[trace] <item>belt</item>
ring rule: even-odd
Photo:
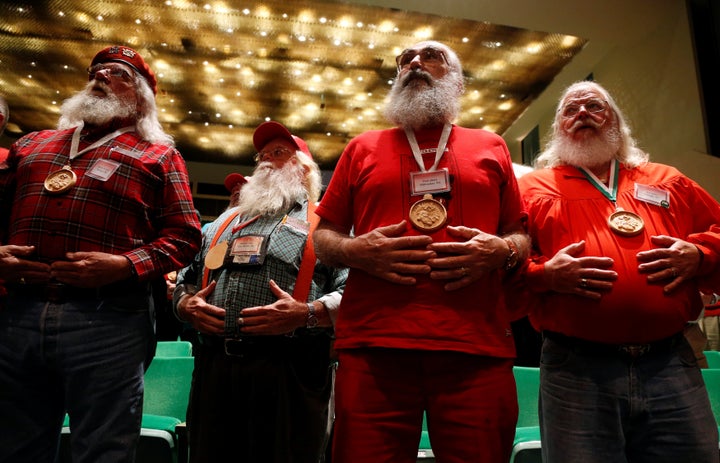
[[[54,303],[62,303],[75,300],[99,300],[116,296],[121,296],[131,294],[134,292],[148,292],[147,284],[123,281],[121,282],[96,288],[82,288],[58,282],[51,282],[43,284],[7,284],[8,293],[11,295],[17,295]]]
[[[590,355],[623,355],[634,359],[650,353],[667,353],[673,350],[684,342],[684,336],[682,332],[663,339],[643,344],[609,344],[590,341],[568,336],[558,333],[550,331],[544,331],[543,336],[552,341],[579,354]]]
[[[200,333],[198,336],[198,343],[204,348],[233,357],[253,357],[281,355],[286,353],[294,346],[293,337],[287,336],[264,336],[226,337],[207,335]]]

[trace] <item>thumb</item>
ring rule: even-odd
[[[578,241],[580,242],[573,243],[559,250],[557,254],[563,253],[574,257],[583,252],[585,248],[585,240]]]
[[[291,295],[282,289],[275,281],[271,279],[269,282],[269,285],[272,293],[279,299],[287,298],[291,298]]]
[[[209,283],[207,287],[203,288],[194,295],[201,298],[204,300],[213,293],[217,284],[218,283],[214,280]]]
[[[391,237],[400,236],[407,230],[407,222],[404,220],[399,223],[385,226],[376,228],[376,231],[387,237]]]
[[[672,246],[678,239],[670,236],[664,235],[658,235],[654,236],[651,236],[651,242],[656,245],[662,247],[668,248]]]
[[[76,252],[67,252],[65,255],[66,259],[70,261],[80,261],[89,257],[90,253],[88,252],[78,251]]]
[[[459,238],[463,238],[468,240],[481,233],[478,230],[463,226],[448,226],[447,228],[448,234],[454,237]]]

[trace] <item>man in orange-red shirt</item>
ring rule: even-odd
[[[541,359],[541,424],[543,460],[549,463],[576,461],[691,462],[718,462],[718,430],[695,356],[682,333],[688,321],[697,319],[702,307],[698,290],[713,286],[718,276],[718,230],[712,225],[720,223],[720,206],[704,189],[672,167],[648,162],[648,155],[638,148],[620,110],[604,87],[592,82],[580,82],[569,87],[559,102],[550,142],[537,161],[541,168],[518,179],[529,214],[529,231],[533,240],[533,258],[526,269],[526,282],[531,292],[530,320],[544,337]]]

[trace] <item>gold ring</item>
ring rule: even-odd
[[[468,269],[466,267],[462,267],[460,268],[461,272],[462,277],[463,276],[467,276],[469,273]]]
[[[239,317],[237,320],[237,324],[240,326],[244,326],[244,321],[242,317]]]
[[[673,278],[676,278],[678,275],[676,268],[672,267],[671,268],[671,274]]]
[[[19,280],[19,283],[23,285],[27,284],[26,283],[25,279],[23,278],[25,277],[21,277]]]
[[[580,281],[580,287],[585,288],[588,286],[588,280],[584,278],[583,277]]]

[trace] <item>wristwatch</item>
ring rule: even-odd
[[[504,240],[507,244],[509,249],[509,253],[507,257],[505,263],[505,270],[509,271],[513,269],[517,266],[519,259],[519,255],[518,248],[512,240],[508,238],[504,238]]]
[[[315,308],[313,304],[311,303],[307,303],[308,309],[307,319],[306,324],[306,328],[313,328],[317,326],[318,324],[318,319],[315,313]]]

